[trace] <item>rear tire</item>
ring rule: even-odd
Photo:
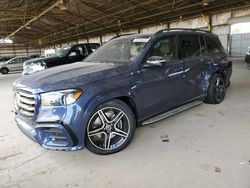
[[[8,74],[9,70],[6,68],[2,68],[0,71],[2,74]]]
[[[123,102],[119,100],[112,100],[101,105],[94,111],[88,123],[86,133],[86,147],[92,152],[96,154],[104,155],[116,153],[116,152],[120,151],[126,147],[132,139],[134,135],[136,124],[135,118],[133,113],[129,106]]]
[[[216,73],[212,76],[208,90],[208,93],[205,99],[204,100],[205,103],[214,104],[218,104],[222,102],[224,100],[226,91],[225,82],[222,76],[221,75]]]
[[[231,83],[231,81],[229,80],[226,86],[226,88],[230,87]]]

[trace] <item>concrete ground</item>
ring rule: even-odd
[[[14,115],[11,111],[13,107],[12,102],[12,81],[21,76],[19,74],[0,75],[0,187],[20,187],[25,188],[42,187],[46,188],[65,187],[92,187],[96,188],[111,187],[117,188],[128,187],[138,187],[149,188],[153,187],[176,188],[186,187],[199,188],[250,188],[250,87],[250,70],[247,70],[242,62],[234,63],[234,69],[231,86],[227,92],[226,98],[222,104],[216,105],[204,104],[148,126],[139,127],[131,144],[123,151],[113,155],[105,156],[99,156],[91,153],[87,150],[72,152],[51,151],[45,150],[22,134],[16,126],[13,119]]]

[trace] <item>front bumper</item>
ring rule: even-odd
[[[14,87],[14,96],[15,118],[18,127],[23,133],[46,149],[59,150],[77,150],[85,148],[85,138],[86,124],[88,121],[90,113],[86,112],[87,108],[86,101],[88,101],[88,97],[80,97],[75,103],[70,105],[62,106],[45,107],[41,106],[41,97],[38,92],[33,90],[26,87],[16,87],[17,83]]]
[[[32,140],[40,144],[43,148],[56,150],[60,150],[71,151],[76,150],[83,149],[83,147],[78,145],[77,140],[75,136],[68,126],[61,123],[56,122],[54,123],[35,123],[28,119],[18,114],[15,116],[15,120],[19,129],[28,137]]]

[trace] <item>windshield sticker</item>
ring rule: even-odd
[[[147,38],[136,38],[132,41],[135,43],[137,42],[146,43],[150,40],[151,37]]]

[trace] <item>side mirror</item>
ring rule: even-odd
[[[75,57],[77,55],[76,52],[71,52],[69,55],[69,57]]]
[[[156,67],[156,66],[160,67],[164,66],[161,64],[166,63],[166,61],[164,57],[160,56],[152,56],[148,58],[146,62],[143,66],[144,67]]]

